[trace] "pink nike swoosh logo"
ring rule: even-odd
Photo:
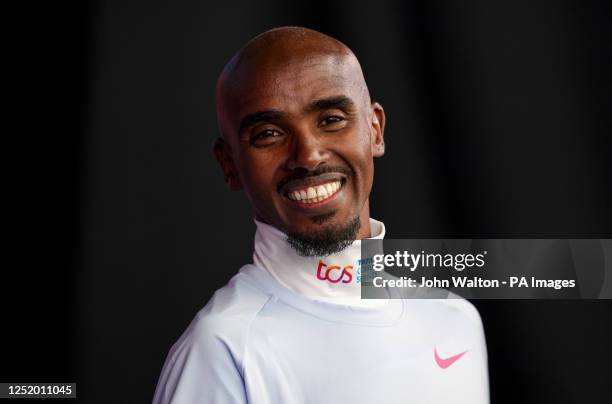
[[[450,357],[444,359],[439,356],[435,347],[434,349],[434,357],[437,364],[440,368],[445,369],[452,365],[454,363],[462,357],[467,351],[465,351]]]

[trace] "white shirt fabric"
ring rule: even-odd
[[[340,277],[346,261],[355,257],[342,254],[323,258],[325,267],[340,266],[329,273],[332,282],[318,278],[310,260],[306,260],[307,268],[300,266],[301,257],[285,248],[284,234],[258,221],[254,258],[256,265],[246,265],[222,288],[218,290],[171,349],[164,365],[153,400],[154,404],[229,403],[454,403],[485,404],[489,402],[486,344],[479,314],[470,303],[462,299],[388,299],[368,305],[358,302],[358,283],[350,284],[357,276],[355,268],[346,270],[352,275]],[[378,236],[381,232],[373,228],[372,233]]]

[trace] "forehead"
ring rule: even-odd
[[[279,110],[291,114],[298,114],[310,103],[315,100],[333,96],[345,95],[358,104],[363,94],[363,78],[359,66],[346,56],[328,55],[308,58],[304,60],[288,61],[270,59],[262,61],[251,67],[241,69],[234,74],[228,84],[225,102],[225,109],[232,126],[236,125],[242,116],[265,110]]]

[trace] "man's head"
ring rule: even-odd
[[[327,255],[344,249],[352,240],[369,237],[369,198],[374,174],[373,158],[384,155],[383,137],[385,118],[383,108],[377,103],[372,103],[359,63],[351,50],[339,41],[312,30],[296,27],[284,27],[268,31],[250,40],[226,65],[218,80],[216,97],[218,122],[222,137],[215,141],[214,152],[223,169],[226,182],[232,190],[244,189],[254,209],[256,218],[275,227],[289,235],[289,242],[303,255]]]

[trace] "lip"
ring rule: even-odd
[[[331,204],[337,200],[339,195],[343,192],[347,177],[345,175],[337,173],[330,173],[291,181],[285,185],[279,190],[284,200],[288,202],[293,207],[306,212],[311,212]],[[292,200],[288,196],[288,192],[305,190],[309,187],[313,187],[335,181],[339,181],[341,185],[339,190],[330,197],[322,201],[313,203],[305,204]]]
[[[313,176],[303,178],[290,181],[282,186],[279,191],[285,198],[289,192],[307,189],[309,187],[313,187],[324,184],[329,182],[340,181],[343,187],[347,177],[343,174],[333,172],[335,173],[329,173]]]
[[[290,203],[297,208],[306,211],[311,211],[323,207],[332,203],[337,199],[338,195],[342,193],[344,186],[344,182],[341,182],[341,186],[339,190],[330,197],[322,201],[313,203],[305,204],[290,199],[285,195],[283,195],[284,199]]]

